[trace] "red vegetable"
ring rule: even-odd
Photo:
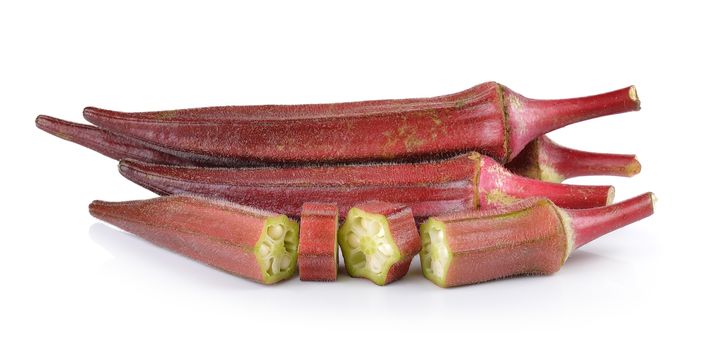
[[[625,155],[594,153],[575,150],[558,145],[545,136],[541,136],[529,144],[515,159],[505,165],[506,168],[522,176],[553,182],[560,182],[564,179],[577,176],[592,175],[632,176],[638,173],[641,167],[634,155]],[[47,116],[39,116],[36,120],[37,127],[56,136],[84,146],[116,160],[125,159],[133,159],[150,163],[174,165],[215,166],[212,162],[201,163],[160,151],[154,146],[120,135],[109,132],[91,125],[75,123]],[[244,163],[239,166],[257,165],[253,163]]]
[[[96,217],[137,235],[155,244],[230,273],[262,283],[269,284],[291,277],[296,269],[298,238],[298,225],[284,216],[256,209],[208,199],[189,196],[167,196],[153,199],[123,202],[114,202],[94,201],[89,208],[91,214]]]
[[[36,119],[35,123],[38,128],[56,136],[94,150],[106,156],[117,160],[127,158],[162,164],[185,165],[200,165],[200,163],[189,161],[188,159],[157,150],[143,142],[112,133],[94,126],[75,123],[47,116],[40,115]]]
[[[358,204],[349,210],[345,222],[339,230],[338,240],[343,254],[346,268],[350,276],[366,278],[378,285],[385,285],[404,277],[408,271],[412,259],[420,250],[420,240],[413,214],[409,208],[401,205],[377,201],[371,201],[364,203]]]
[[[325,203],[305,203],[301,209],[300,222],[300,234],[298,259],[300,280],[305,281],[333,281],[337,280],[338,260],[338,245],[337,240],[338,218],[338,210],[335,204]]]
[[[319,163],[378,160],[427,158],[441,154],[455,154],[475,149],[504,163],[518,155],[525,145],[542,134],[576,122],[600,116],[638,110],[639,104],[635,88],[631,87],[595,96],[560,100],[536,100],[526,98],[497,83],[489,82],[455,94],[429,98],[288,106],[282,105],[217,107],[141,113],[124,113],[89,107],[84,110],[84,117],[97,126],[156,146],[161,151],[199,163],[236,164],[246,161],[273,163],[315,162]]]
[[[160,195],[188,193],[212,197],[296,216],[304,203],[313,201],[336,203],[341,211],[346,212],[357,203],[372,200],[378,200],[408,205],[416,217],[425,217],[454,211],[472,209],[482,206],[504,205],[525,197],[546,196],[562,206],[571,208],[600,206],[611,202],[614,189],[610,186],[583,186],[548,183],[518,176],[509,172],[491,158],[472,153],[440,161],[413,163],[392,163],[357,165],[280,167],[256,168],[206,168],[157,165],[129,160],[121,161],[119,168],[122,175],[134,182]]]
[[[653,213],[654,194],[648,193],[610,206],[586,209],[562,209],[545,199],[530,199],[502,208],[450,214],[431,218],[421,225],[420,232],[422,241],[421,262],[424,275],[439,286],[448,287],[475,283],[522,274],[549,274],[558,271],[564,262],[575,249],[609,232],[649,216]]]
[[[553,182],[559,182],[572,177],[594,175],[609,175],[630,177],[640,172],[641,166],[635,155],[627,155],[585,152],[564,147],[557,144],[544,135],[531,142],[515,159],[504,165],[509,171],[528,177]]]

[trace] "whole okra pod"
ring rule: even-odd
[[[480,207],[505,205],[526,197],[540,196],[549,198],[562,207],[577,208],[601,206],[611,202],[614,189],[610,186],[584,186],[550,183],[526,178],[510,173],[491,158],[474,153],[443,160],[409,163],[378,163],[358,165],[270,167],[248,168],[211,168],[168,166],[152,164],[129,160],[121,160],[119,168],[122,175],[134,182],[158,194],[194,194],[222,199],[293,216],[297,216],[302,205],[307,202],[323,202],[336,203],[341,212],[345,213],[357,203],[376,200],[405,205],[411,208],[415,217],[421,218],[455,211],[473,209]]]
[[[543,135],[527,145],[521,153],[504,167],[522,176],[553,182],[560,182],[566,178],[589,175],[633,176],[642,168],[634,155],[627,155],[596,153],[581,151],[560,146]],[[79,144],[116,160],[131,159],[157,164],[213,167],[224,165],[206,161],[200,162],[161,151],[155,146],[90,125],[80,124],[42,115],[36,118],[37,127],[62,139]],[[267,165],[263,163],[243,163],[238,166]]]
[[[139,113],[125,113],[90,107],[84,109],[84,117],[90,122],[108,131],[127,136],[153,146],[162,151],[195,163],[211,163],[219,165],[240,164],[244,162],[287,163],[330,163],[414,159],[456,154],[474,150],[492,157],[503,164],[517,156],[526,144],[543,134],[569,124],[600,116],[638,110],[639,102],[634,86],[599,95],[561,100],[539,100],[526,98],[495,82],[487,82],[458,93],[429,98],[327,104],[242,106],[215,107]]]

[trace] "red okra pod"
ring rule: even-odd
[[[613,186],[583,186],[549,183],[522,177],[509,172],[491,158],[474,153],[443,160],[408,163],[388,163],[353,165],[244,168],[207,168],[158,165],[129,160],[121,160],[119,168],[122,175],[134,182],[161,195],[186,193],[218,198],[290,215],[297,216],[302,205],[307,202],[323,202],[336,203],[342,212],[346,212],[355,204],[372,200],[378,200],[410,206],[417,219],[449,212],[488,206],[505,205],[525,197],[546,196],[563,207],[576,208],[601,206],[609,203],[613,195]]]
[[[421,225],[420,231],[423,247],[421,253],[422,270],[426,277],[439,286],[448,287],[469,284],[518,275],[533,274],[550,274],[558,271],[570,254],[579,247],[607,233],[651,215],[653,211],[654,198],[652,193],[648,193],[609,206],[586,209],[563,209],[546,199],[528,199],[506,207],[451,214],[430,218]]]
[[[561,182],[566,179],[579,176],[600,175],[609,175],[630,177],[640,172],[641,166],[635,155],[612,154],[587,152],[564,147],[552,141],[547,136],[543,135],[530,143],[515,159],[504,165],[509,171],[528,177],[553,182]]]
[[[338,240],[342,251],[347,271],[350,276],[366,278],[378,285],[385,285],[400,279],[407,274],[412,258],[420,251],[421,244],[414,217],[410,209],[404,205],[375,201],[357,204],[349,210],[345,222],[339,230]]]
[[[89,208],[91,215],[143,238],[157,245],[233,274],[266,284],[274,283],[292,276],[296,269],[298,238],[298,224],[284,216],[261,210],[225,202],[191,196],[169,196],[152,199],[122,202],[93,201]]]
[[[585,152],[564,147],[555,143],[546,136],[542,135],[527,145],[519,155],[504,166],[511,171],[526,177],[553,182],[559,182],[571,177],[593,175],[633,176],[640,172],[641,166],[634,155],[626,155]],[[116,160],[131,159],[157,164],[202,166],[213,167],[218,165],[212,162],[197,163],[186,158],[160,151],[155,146],[104,130],[94,126],[71,122],[47,116],[39,116],[36,120],[37,127],[60,138],[79,144]],[[256,165],[255,163],[243,163],[239,166]]]
[[[526,98],[497,83],[487,82],[458,93],[429,98],[326,104],[242,106],[214,107],[153,112],[127,113],[89,107],[84,110],[84,118],[101,128],[156,146],[160,150],[198,163],[233,164],[245,162],[290,163],[310,162],[329,163],[428,158],[440,155],[450,155],[475,150],[505,163],[518,155],[525,145],[542,134],[573,123],[600,116],[638,110],[639,103],[634,86],[599,95],[561,100],[539,100]]]
[[[338,215],[338,210],[335,204],[327,203],[317,203],[309,202],[302,206],[300,218],[300,234],[298,259],[300,280],[305,281],[333,281],[337,280],[338,260],[338,250],[337,233],[339,220]]]
[[[189,160],[185,157],[182,157],[157,150],[154,146],[148,145],[146,143],[136,140],[101,129],[94,126],[75,123],[48,116],[39,115],[36,119],[35,123],[38,128],[65,140],[78,144],[93,150],[106,156],[118,160],[128,158],[160,164],[185,165],[203,165]]]

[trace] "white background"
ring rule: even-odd
[[[19,5],[0,4],[0,110],[2,117],[2,217],[0,249],[0,348],[191,348],[203,346],[237,348],[395,348],[404,346],[482,348],[500,346],[593,348],[613,346],[702,346],[703,282],[703,209],[702,150],[703,11],[674,0],[660,7],[639,2],[593,1],[584,4],[491,2],[426,5],[407,2],[395,4],[261,3],[257,5],[220,5],[204,1],[196,5],[126,1],[104,6],[92,2],[24,1]],[[518,278],[445,290],[423,279],[416,260],[407,278],[384,288],[343,275],[335,284],[302,283],[294,279],[269,288],[239,279],[158,248],[90,217],[86,207],[92,199],[129,200],[155,196],[119,176],[115,161],[35,129],[34,116],[45,114],[80,122],[82,107],[92,105],[128,111],[154,110],[232,104],[303,103],[432,96],[458,91],[494,79],[531,98],[558,98],[593,94],[636,84],[643,110],[581,123],[551,134],[559,143],[586,150],[638,154],[644,169],[636,178],[580,178],[570,182],[616,185],[618,201],[651,190],[659,197],[656,215],[584,247],[553,276]]]

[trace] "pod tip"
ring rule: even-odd
[[[93,217],[99,218],[99,213],[100,209],[105,203],[104,201],[98,200],[94,200],[88,205],[89,212]]]
[[[97,118],[101,117],[101,112],[102,110],[96,107],[89,106],[84,108],[82,114],[84,118],[88,121],[92,123],[94,123],[94,119]]]
[[[72,135],[75,134],[75,129],[78,127],[67,121],[45,115],[38,115],[35,120],[35,124],[37,128],[55,136],[64,139],[68,141],[74,142]]]
[[[35,120],[35,125],[39,128],[41,129],[49,125],[48,116],[44,115],[38,115]]]
[[[123,158],[119,160],[118,165],[118,169],[119,173],[128,178],[131,178],[126,174],[132,173],[139,170],[140,165],[143,165],[139,161],[129,158]]]

